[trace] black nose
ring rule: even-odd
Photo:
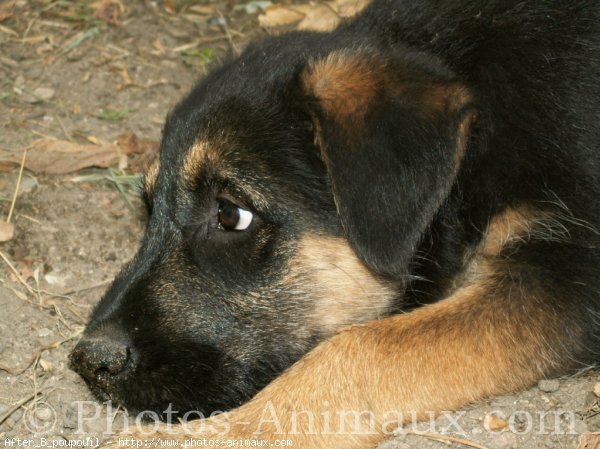
[[[131,361],[131,357],[130,348],[124,343],[105,337],[89,337],[81,340],[76,346],[70,355],[71,367],[86,380],[101,388],[106,387],[113,377],[126,370]]]

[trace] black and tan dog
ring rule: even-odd
[[[381,438],[386,411],[425,413],[456,408],[485,397],[525,387],[544,377],[572,372],[600,361],[600,3],[596,0],[565,1],[375,0],[361,15],[329,33],[290,33],[252,45],[238,58],[213,71],[168,115],[159,160],[146,174],[145,195],[149,213],[147,232],[137,256],[121,273],[94,312],[83,339],[72,353],[73,365],[101,398],[110,398],[132,410],[195,410],[205,413],[242,406],[228,413],[229,437],[250,436],[266,403],[279,413],[280,425],[264,424],[262,438],[285,434],[301,448],[364,448]],[[376,433],[345,435],[324,432],[324,411],[370,411],[376,422]],[[314,411],[316,432],[293,432],[289,411]]]

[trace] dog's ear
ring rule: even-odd
[[[321,59],[310,62],[299,75],[301,88],[309,108],[322,158],[327,168],[342,225],[352,246],[365,263],[377,273],[396,277],[406,273],[407,266],[422,236],[453,185],[469,140],[471,125],[475,116],[471,95],[463,86],[453,80],[448,71],[421,57],[397,58],[357,51],[351,53],[335,52]]]

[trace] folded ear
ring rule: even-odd
[[[363,51],[335,52],[322,59],[311,62],[299,76],[304,95],[310,99],[312,117],[321,153],[329,174],[339,215],[348,238],[357,253],[370,268],[383,275],[399,276],[405,273],[420,239],[452,187],[468,143],[471,125],[475,115],[471,97],[466,88],[454,81],[446,69],[424,56],[394,57]]]

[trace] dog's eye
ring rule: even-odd
[[[253,221],[253,214],[249,211],[243,209],[228,201],[222,201],[219,203],[218,216],[218,227],[223,230],[232,231],[239,231],[247,229]]]

